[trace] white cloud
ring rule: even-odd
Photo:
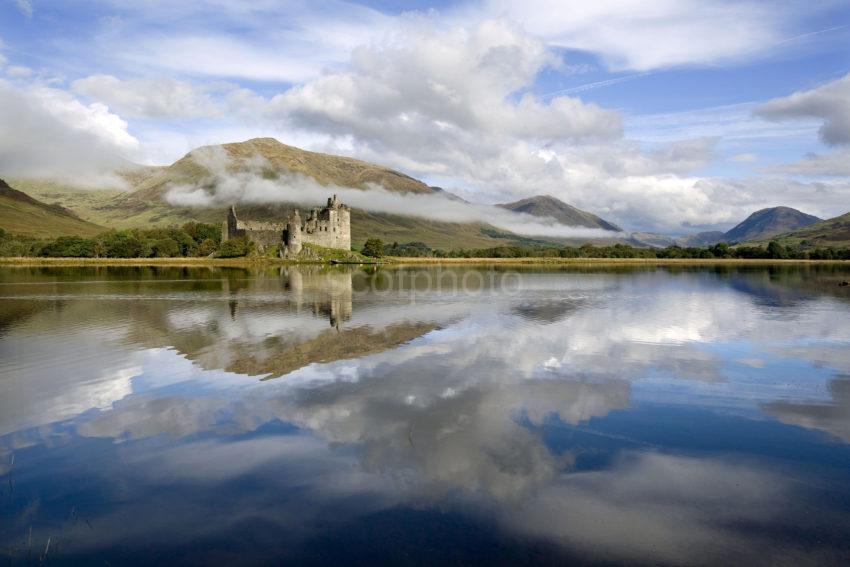
[[[193,83],[167,78],[122,80],[110,75],[94,75],[72,82],[72,89],[78,93],[105,104],[122,115],[130,117],[152,117],[156,118],[210,116],[222,113],[222,108],[209,94],[209,88],[202,88]],[[236,89],[232,85],[227,90]]]
[[[223,78],[241,78],[260,81],[297,82],[317,77],[326,69],[347,60],[351,50],[392,29],[395,20],[375,10],[352,3],[335,0],[320,3],[261,1],[247,3],[228,0],[202,0],[195,2],[171,2],[156,0],[140,3],[130,3],[110,0],[116,15],[104,23],[104,33],[97,38],[101,50],[120,64],[137,71],[141,69],[185,75]]]
[[[778,121],[791,119],[812,118],[822,119],[823,123],[819,131],[822,139],[827,145],[839,145],[850,144],[850,73],[839,79],[810,90],[796,92],[788,96],[772,100],[756,109],[756,113],[765,118]]]
[[[123,163],[123,159],[137,149],[139,143],[127,130],[127,123],[99,103],[84,105],[64,91],[37,85],[26,88],[19,88],[6,81],[0,80],[0,169],[8,175],[71,175],[106,171]]]
[[[402,139],[417,136],[418,140],[408,140],[407,144],[438,143],[439,139],[469,136],[472,140],[481,135],[545,140],[554,139],[603,139],[619,136],[621,127],[618,113],[568,97],[556,97],[547,104],[530,94],[522,95],[516,103],[507,99],[516,91],[531,84],[538,72],[555,61],[544,45],[503,21],[486,21],[471,29],[455,28],[447,31],[439,30],[429,20],[415,19],[390,41],[379,46],[365,46],[353,51],[350,71],[330,74],[287,91],[271,100],[272,111],[298,126],[349,135],[395,148]]]

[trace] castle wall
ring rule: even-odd
[[[320,211],[314,210],[303,225],[297,210],[292,213],[286,223],[274,223],[254,221],[243,221],[236,218],[235,207],[231,207],[226,220],[222,226],[222,241],[244,236],[260,246],[268,246],[281,245],[290,254],[299,254],[303,243],[330,248],[349,250],[351,246],[350,227],[350,210],[339,202],[335,195],[328,200],[327,206]]]
[[[237,221],[237,233],[248,238],[256,244],[262,246],[273,246],[282,244],[284,224],[252,221]]]

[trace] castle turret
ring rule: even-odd
[[[286,229],[287,239],[286,246],[290,255],[297,255],[302,249],[302,224],[299,211],[296,208],[289,216]]]
[[[222,232],[221,237],[222,241],[226,241],[230,239],[238,236],[237,231],[237,225],[238,221],[235,209],[235,205],[231,205],[228,211],[227,219],[222,224]]]

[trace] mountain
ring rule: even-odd
[[[783,244],[801,245],[807,247],[850,247],[850,212],[838,217],[821,221],[776,237]]]
[[[263,177],[274,178],[285,172],[295,172],[314,179],[320,183],[367,189],[373,183],[398,193],[442,194],[451,199],[461,201],[459,197],[388,168],[354,159],[302,150],[267,137],[244,142],[198,148],[167,167],[137,167],[119,172],[130,189],[82,189],[60,182],[36,179],[24,179],[15,181],[31,194],[61,203],[77,212],[83,219],[112,228],[167,226],[193,221],[219,223],[225,218],[227,205],[205,208],[175,206],[165,201],[165,194],[171,184],[189,184],[200,187],[211,187],[217,182],[208,165],[236,172],[250,168],[256,169],[259,157]],[[480,222],[455,223],[441,222],[419,217],[383,213],[354,209],[352,213],[352,242],[357,248],[368,238],[377,237],[389,243],[418,241],[434,248],[479,248],[548,242],[523,237]],[[240,217],[259,220],[282,218],[294,205],[290,203],[259,205],[240,204]]]
[[[617,232],[622,231],[619,227],[591,213],[579,209],[548,195],[539,195],[509,203],[496,205],[502,208],[539,217],[547,217],[552,218],[565,225],[592,228],[597,228]]]
[[[777,235],[790,232],[803,227],[817,223],[823,219],[802,212],[792,208],[782,206],[759,210],[752,214],[745,220],[724,234],[724,240],[730,242],[741,242],[755,240],[762,240]]]
[[[68,210],[59,205],[45,203],[9,186],[4,180],[0,179],[0,227],[9,233],[43,237],[52,237],[69,235],[92,236],[106,230],[104,227],[84,221]]]
[[[257,138],[243,142],[201,147],[193,150],[170,166],[154,168],[141,168],[124,172],[125,177],[136,190],[127,197],[127,202],[146,201],[160,198],[169,184],[201,184],[211,176],[210,165],[214,164],[229,171],[238,171],[250,167],[260,167],[265,177],[273,178],[283,172],[299,174],[313,179],[323,185],[334,185],[366,189],[372,184],[381,186],[390,191],[404,193],[434,193],[433,189],[424,183],[392,169],[347,157],[308,151],[281,143],[273,138]]]

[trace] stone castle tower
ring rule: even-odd
[[[307,219],[303,223],[298,209],[292,210],[285,223],[276,223],[238,220],[234,206],[230,207],[227,218],[222,225],[222,240],[245,236],[262,249],[266,246],[280,245],[282,256],[291,257],[301,252],[305,243],[330,248],[349,250],[351,246],[350,223],[350,208],[339,201],[335,194],[327,200],[327,204],[323,209],[314,208]]]

